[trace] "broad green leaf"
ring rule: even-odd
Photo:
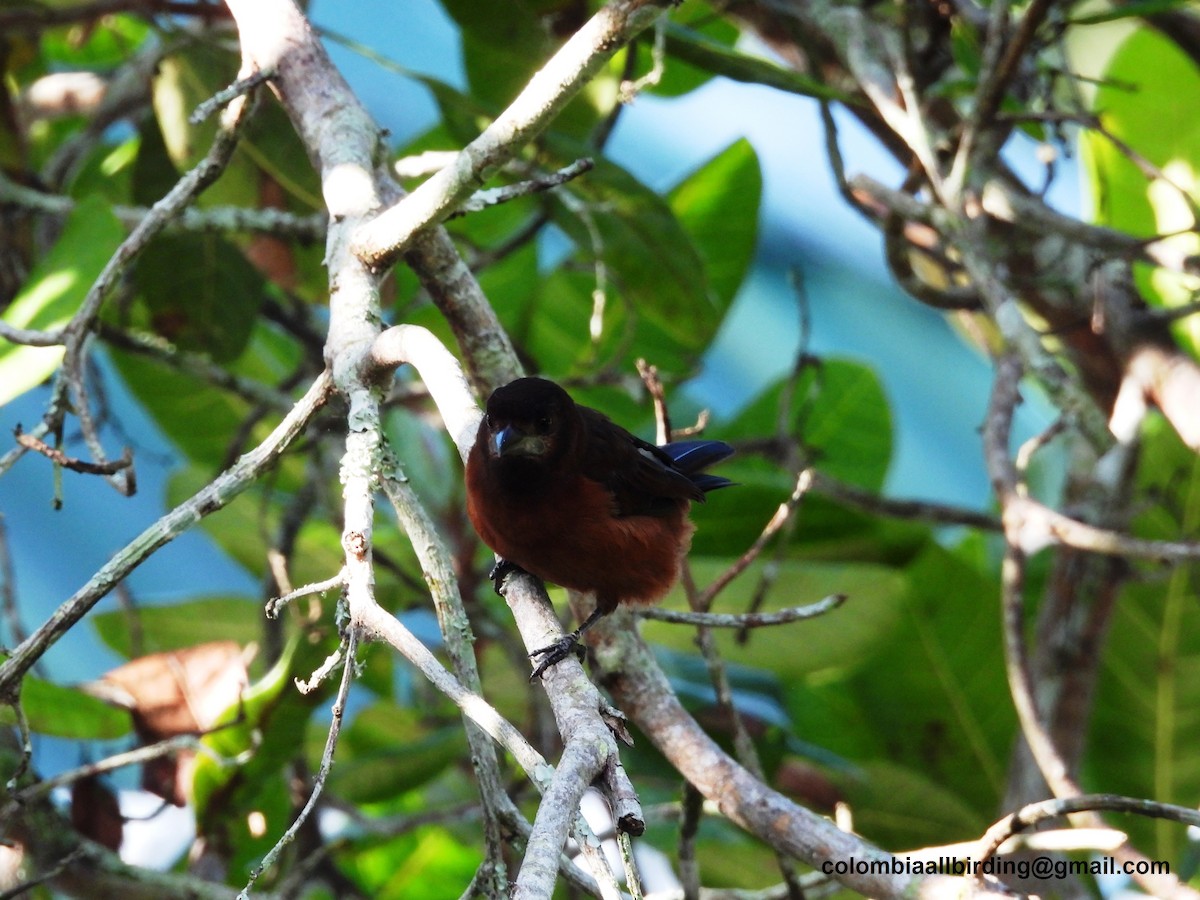
[[[150,243],[139,257],[134,270],[134,281],[147,308],[151,329],[181,349],[207,354],[216,362],[227,362],[240,355],[249,342],[266,289],[265,280],[236,247],[217,235],[208,233],[194,236],[161,237]]]
[[[884,846],[906,849],[977,839],[995,819],[995,813],[973,809],[954,788],[939,779],[928,769],[920,765],[908,766],[884,759],[864,763],[853,777],[841,779],[840,784],[846,795],[846,802],[854,812],[855,831]]]
[[[735,81],[769,86],[779,90],[804,96],[851,102],[846,94],[819,81],[778,65],[770,61],[742,53],[721,41],[719,31],[714,34],[707,29],[703,32],[675,24],[668,24],[665,43],[669,57],[668,67],[679,60],[710,75],[720,75]]]
[[[686,94],[712,79],[714,72],[705,66],[703,60],[694,65],[686,60],[687,48],[681,53],[672,53],[672,43],[677,40],[703,42],[705,47],[728,51],[733,48],[739,35],[739,30],[731,21],[716,14],[709,3],[694,2],[674,10],[665,22],[665,40],[667,55],[659,81],[647,89],[655,95],[673,97]],[[638,55],[638,65],[635,78],[639,78],[649,73],[653,60],[652,48],[656,39],[656,29],[651,28],[641,34],[631,46]]]
[[[215,115],[199,123],[190,122],[190,118],[196,107],[235,79],[238,68],[236,53],[215,44],[191,42],[160,61],[153,85],[153,106],[164,141],[172,160],[180,171],[191,168],[205,155],[219,127]]]
[[[778,885],[780,880],[778,857],[768,846],[726,820],[713,816],[706,816],[701,820],[696,839],[695,850],[702,882],[709,889],[734,888],[733,896],[743,893],[752,897],[760,889],[769,896],[768,889]],[[660,846],[669,846],[678,841],[678,832],[666,837],[666,842]]]
[[[834,593],[845,593],[849,599],[841,607],[819,618],[776,627],[757,629],[746,644],[737,644],[732,628],[713,631],[724,659],[730,662],[771,671],[784,680],[801,679],[817,673],[843,672],[861,666],[894,632],[903,617],[903,598],[907,585],[904,573],[883,565],[786,561],[779,565],[775,583],[762,608],[768,610],[812,603]],[[647,620],[642,626],[647,639],[681,651],[694,648],[693,628]],[[731,584],[721,595],[714,611],[739,612],[747,609],[757,583],[757,566]],[[733,559],[692,558],[693,578],[702,587],[722,572]],[[687,606],[679,587],[663,603],[668,608],[683,609]]]
[[[151,34],[151,28],[147,20],[138,16],[115,13],[93,19],[87,28],[47,29],[40,34],[42,55],[47,63],[76,70],[100,70],[116,67],[128,62],[132,50],[140,46]]]
[[[1195,565],[1178,569],[1165,583],[1129,583],[1116,604],[1103,659],[1088,745],[1087,783],[1099,790],[1190,806],[1200,792],[1200,760],[1194,750],[1200,740],[1200,620],[1194,596]],[[1177,860],[1184,845],[1185,831],[1178,825],[1126,818],[1120,823],[1151,858]],[[1197,480],[1192,480],[1189,503],[1197,506]]]
[[[201,383],[195,378],[154,360],[122,351],[110,350],[110,355],[131,392],[153,418],[158,426],[188,460],[213,472],[226,463],[232,441],[250,408],[247,402],[229,393]]]
[[[20,700],[31,732],[72,740],[111,740],[128,734],[132,726],[128,711],[114,707],[76,688],[58,685],[29,674],[22,680]],[[17,719],[11,706],[0,706],[0,726],[14,726]]]
[[[289,206],[294,212],[305,213],[324,209],[320,180],[295,129],[281,104],[273,102],[261,103],[249,121],[238,147],[237,158],[241,164],[247,164],[267,175],[281,186],[291,201]],[[244,205],[247,201],[244,195],[240,201]],[[256,192],[249,197],[258,197]]]
[[[338,765],[331,776],[330,789],[341,798],[353,803],[387,802],[405,792],[421,786],[464,757],[468,751],[461,721],[456,717],[447,724],[430,725],[423,714],[387,703],[378,703],[359,712],[350,727],[344,731],[339,746]]]
[[[1200,69],[1173,42],[1148,26],[1134,30],[1111,57],[1103,82],[1097,88],[1093,105],[1107,132],[1161,172],[1161,177],[1150,178],[1109,138],[1091,130],[1082,135],[1083,155],[1097,221],[1140,237],[1172,233],[1165,241],[1182,254],[1200,254],[1200,237],[1190,230],[1194,224],[1192,207],[1200,197],[1200,118],[1180,115],[1180,110],[1200,109]],[[1144,268],[1138,271],[1138,287],[1145,296],[1162,305],[1172,306],[1191,302],[1200,284],[1200,277]],[[1200,323],[1194,315],[1178,321],[1173,331],[1196,352],[1200,351]]]
[[[624,311],[625,318],[639,324],[641,320],[660,329],[668,338],[697,354],[707,346],[707,341],[722,318],[723,309],[709,288],[702,257],[666,201],[620,167],[599,159],[594,170],[571,185],[571,201],[555,196],[551,208],[554,220],[574,241],[579,258],[589,264],[598,257],[607,269],[611,306]],[[628,323],[603,321],[604,331],[617,340]],[[558,151],[572,155],[568,147],[558,146]]]
[[[692,238],[703,261],[708,283],[724,314],[732,302],[748,270],[756,246],[758,214],[762,188],[762,177],[756,153],[748,141],[741,138],[696,170],[670,193],[669,202],[681,225]],[[705,338],[710,343],[716,329]]]
[[[153,119],[144,119],[140,126],[137,155],[132,171],[132,201],[145,206],[151,206],[168,193],[179,180],[180,175],[167,150],[162,131]]]
[[[303,472],[297,461],[285,457],[270,487],[254,487],[202,520],[201,527],[227,555],[256,577],[266,574],[268,551],[279,532],[281,520],[299,487]],[[415,601],[413,586],[423,584],[411,543],[390,520],[381,517],[375,528],[374,537],[377,550],[375,597],[387,610],[410,605]],[[327,580],[341,569],[344,559],[338,528],[327,518],[314,514],[301,527],[296,536],[289,571],[294,584],[303,584]],[[173,508],[194,494],[210,480],[209,474],[194,467],[175,473],[168,482],[167,503]],[[330,591],[319,601],[331,622],[337,591]],[[320,659],[310,660],[303,655],[308,650],[300,652],[299,666],[319,664]]]
[[[238,70],[238,56],[227,48],[213,43],[189,42],[161,61],[153,85],[152,101],[156,119],[171,161],[179,172],[185,172],[195,166],[209,151],[218,127],[219,117],[213,114],[200,123],[191,123],[190,118],[196,107],[235,80]],[[248,205],[248,198],[258,198],[259,169],[250,163],[244,150],[238,149],[218,180],[206,189],[199,199],[200,205],[225,204],[243,206]]]
[[[259,575],[266,571],[267,552],[278,530],[282,511],[292,495],[282,493],[282,486],[276,485],[273,490],[251,488],[224,507],[205,517],[200,524],[222,550],[252,574]],[[337,530],[332,524],[322,521],[308,521],[297,537],[297,551],[294,555],[296,567],[290,574],[300,584],[329,578],[341,568],[342,554]],[[168,484],[167,504],[174,507],[196,493],[212,478],[208,472],[193,467],[173,474]]]
[[[62,234],[51,250],[34,268],[21,291],[0,317],[6,324],[19,328],[50,330],[64,327],[78,310],[92,285],[123,239],[123,230],[107,203],[97,197],[81,200],[69,217]],[[0,406],[38,385],[58,369],[64,353],[63,347],[31,347],[0,340]]]
[[[110,350],[111,356],[130,390],[164,433],[189,460],[211,470],[227,464],[232,442],[251,410],[249,402],[229,392],[206,384],[194,377],[150,359],[122,351]],[[260,320],[244,353],[229,369],[235,373],[269,384],[281,382],[300,354],[294,343]],[[277,420],[269,416],[248,435],[240,435],[244,441],[243,450],[248,449],[267,434]]]
[[[361,885],[364,893],[376,900],[442,900],[460,895],[464,885],[470,883],[483,859],[479,840],[461,839],[448,829],[440,827],[426,827],[394,839],[383,841],[355,855],[350,870],[357,885]]]
[[[163,606],[139,606],[135,612],[116,611],[94,614],[91,619],[102,641],[119,655],[130,658],[134,655],[129,617],[136,616],[144,644],[141,652],[154,653],[185,648],[208,642],[230,640],[244,646],[261,638],[264,612],[259,602],[251,597],[209,596]]]
[[[892,425],[889,406],[881,384],[870,368],[848,360],[826,359],[808,369],[797,383],[786,419],[788,433],[798,435],[811,453],[811,461],[827,474],[871,490],[882,488],[890,458]],[[775,433],[786,384],[780,382],[768,389],[744,409],[721,433],[735,435],[761,435]]]
[[[1185,9],[1194,5],[1194,0],[1130,0],[1110,9],[1076,17],[1071,20],[1071,24],[1076,26],[1098,24],[1133,17],[1144,18],[1171,11]]]
[[[1168,574],[1147,574],[1141,579],[1129,579],[1115,606],[1103,659],[1089,743],[1087,775],[1096,789],[1192,806],[1200,790],[1200,762],[1194,750],[1200,740],[1200,612],[1196,602],[1197,564],[1175,565]],[[1160,497],[1159,503],[1149,504],[1136,521],[1137,532],[1159,539],[1176,540],[1200,533],[1200,462],[1159,415],[1148,419],[1138,477],[1144,495]],[[1163,859],[1178,859],[1183,847],[1184,829],[1129,817],[1121,822],[1148,855]]]
[[[1004,792],[1016,723],[1005,680],[996,583],[988,574],[932,542],[905,572],[908,591],[896,603],[897,625],[872,654],[861,659],[846,687],[858,708],[880,737],[880,759],[922,773],[949,791],[984,824],[991,820]],[[809,735],[808,739],[840,749],[836,736]],[[968,835],[945,832],[939,840],[962,840]],[[906,844],[909,839],[895,833],[890,840]],[[853,615],[853,594],[843,610]]]

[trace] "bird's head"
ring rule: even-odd
[[[564,448],[564,441],[569,432],[569,422],[575,414],[575,404],[569,395],[557,385],[545,379],[529,377],[518,379],[497,389],[488,399],[481,436],[486,436],[488,456],[495,459],[547,461],[556,457]]]

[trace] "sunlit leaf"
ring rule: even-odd
[[[1104,80],[1096,89],[1093,105],[1110,137],[1091,130],[1082,134],[1083,157],[1097,222],[1143,237],[1167,233],[1166,244],[1182,255],[1200,254],[1200,238],[1194,231],[1194,206],[1200,195],[1200,122],[1194,117],[1179,117],[1178,110],[1200,107],[1200,69],[1175,43],[1148,26],[1134,30],[1111,57]],[[1200,286],[1200,277],[1145,267],[1138,270],[1138,288],[1150,300],[1170,307],[1191,302]],[[1196,352],[1200,350],[1200,320],[1192,315],[1175,324],[1174,333]],[[1160,174],[1152,178],[1144,171],[1146,162]]]
[[[756,247],[758,214],[762,188],[762,178],[757,156],[750,143],[743,139],[734,143],[696,170],[671,192],[669,199],[671,206],[683,227],[693,239],[703,260],[709,285],[724,310],[728,309],[749,268]]]
[[[130,732],[132,725],[128,712],[109,705],[77,688],[54,684],[32,675],[26,675],[22,682],[21,703],[29,726],[32,732],[73,740],[108,740],[124,736]],[[0,706],[0,725],[13,726],[17,720],[11,706]]]
[[[0,317],[5,323],[17,328],[52,330],[65,326],[79,308],[92,285],[124,237],[123,230],[107,203],[97,198],[81,200],[68,219],[64,231],[48,254],[34,268],[21,291]],[[39,384],[57,370],[64,353],[63,347],[33,347],[0,341],[0,406]]]
[[[232,641],[244,646],[261,638],[263,611],[258,602],[249,597],[209,596],[163,606],[141,606],[132,611],[119,610],[94,614],[90,618],[102,641],[115,652],[128,658],[133,656],[133,632],[140,631],[144,653],[181,649],[205,642]]]

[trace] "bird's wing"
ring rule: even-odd
[[[604,485],[613,496],[617,516],[644,515],[666,515],[678,509],[680,500],[704,501],[703,491],[685,474],[675,468],[671,456],[660,448],[636,437],[595,410],[579,407],[584,427],[583,453],[581,471],[584,476]]]

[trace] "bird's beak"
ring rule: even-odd
[[[508,425],[490,434],[490,451],[492,456],[498,458],[508,456],[539,456],[544,454],[546,449],[544,439],[536,435],[529,435],[512,425]]]

